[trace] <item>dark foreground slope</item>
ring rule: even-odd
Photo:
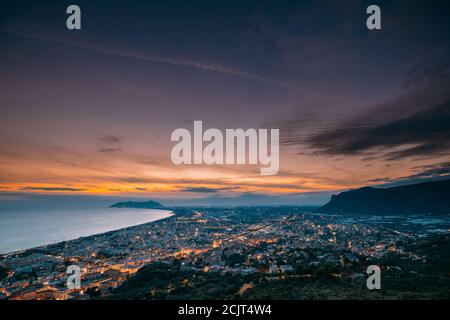
[[[394,214],[446,214],[450,213],[450,180],[443,180],[445,181],[429,182],[404,186],[388,188],[383,189],[379,188],[366,187],[359,189],[343,192],[337,195],[333,195],[329,202],[317,210],[318,212],[329,213],[350,213],[379,215]]]

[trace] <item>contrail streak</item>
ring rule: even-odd
[[[214,64],[198,61],[180,58],[169,58],[130,51],[118,49],[105,48],[89,44],[81,43],[72,40],[55,38],[55,37],[47,35],[34,33],[29,33],[13,29],[5,28],[0,27],[0,31],[31,39],[49,41],[65,45],[77,47],[115,56],[135,59],[145,61],[190,67],[201,70],[226,74],[256,81],[279,87],[287,88],[291,88],[289,84],[285,82],[272,79],[264,76],[252,74],[241,70],[223,66],[218,64]]]

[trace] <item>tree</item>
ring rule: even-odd
[[[5,267],[0,266],[0,280],[1,280],[7,277],[8,275],[8,269],[4,268]]]
[[[86,290],[86,294],[87,294],[91,297],[97,297],[101,295],[101,291],[100,291],[99,287],[95,286],[96,287],[91,287]]]

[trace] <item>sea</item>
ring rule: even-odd
[[[31,207],[15,206],[0,207],[0,254],[3,254],[64,241],[120,229],[159,220],[171,216],[172,212],[167,210],[145,209],[124,209],[85,205],[77,207],[73,204],[67,207],[61,206],[44,208],[40,206]]]

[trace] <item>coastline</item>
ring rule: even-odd
[[[182,298],[227,299],[242,298],[235,295],[245,283],[257,283],[256,289],[247,290],[244,297],[252,299],[272,294],[276,288],[278,298],[290,297],[290,291],[280,291],[278,284],[315,286],[316,282],[324,280],[324,266],[340,269],[340,275],[336,279],[334,270],[326,269],[328,275],[325,289],[317,291],[326,298],[336,294],[338,287],[340,297],[355,298],[355,275],[364,273],[366,260],[376,264],[389,260],[386,276],[397,285],[400,273],[414,283],[422,278],[424,273],[436,279],[446,279],[447,254],[442,262],[435,254],[448,252],[449,236],[432,234],[428,237],[421,237],[428,229],[428,224],[416,223],[406,216],[388,217],[373,222],[369,216],[349,224],[346,216],[306,216],[300,208],[273,207],[209,208],[181,207],[172,211],[172,215],[156,221],[39,248],[34,248],[0,260],[3,276],[0,284],[5,289],[0,294],[0,300],[80,300],[177,299]],[[445,282],[428,281],[431,294],[424,296],[421,289],[403,287],[387,297],[358,291],[358,296],[365,293],[364,298],[393,298],[397,297],[434,298],[447,294]],[[67,266],[80,267],[81,287],[75,291],[67,287]],[[271,258],[278,254],[285,262],[275,266]],[[173,281],[174,277],[179,280],[186,279],[196,285],[188,286],[182,281]],[[434,268],[422,264],[431,257]],[[208,293],[212,286],[216,287],[219,295]],[[299,290],[295,296],[302,299],[308,298]],[[180,289],[167,292],[170,283]],[[234,284],[231,293],[226,289],[229,282]],[[379,237],[380,232],[384,235],[381,244]],[[341,259],[348,261],[342,266]],[[448,229],[450,221],[443,226]]]
[[[130,231],[134,228],[138,228],[145,225],[156,224],[159,222],[164,221],[178,215],[182,214],[183,211],[179,209],[169,208],[164,208],[160,209],[140,209],[143,210],[154,210],[167,211],[172,215],[160,219],[142,223],[137,224],[125,227],[89,235],[67,240],[59,241],[52,243],[19,250],[17,250],[5,253],[0,253],[0,259],[8,258],[14,256],[22,256],[34,253],[35,252],[40,252],[48,250],[52,250],[52,248],[56,248],[64,244],[68,244],[72,242],[81,241],[89,241],[96,237],[103,236],[110,236],[114,233],[117,233],[129,230]]]

